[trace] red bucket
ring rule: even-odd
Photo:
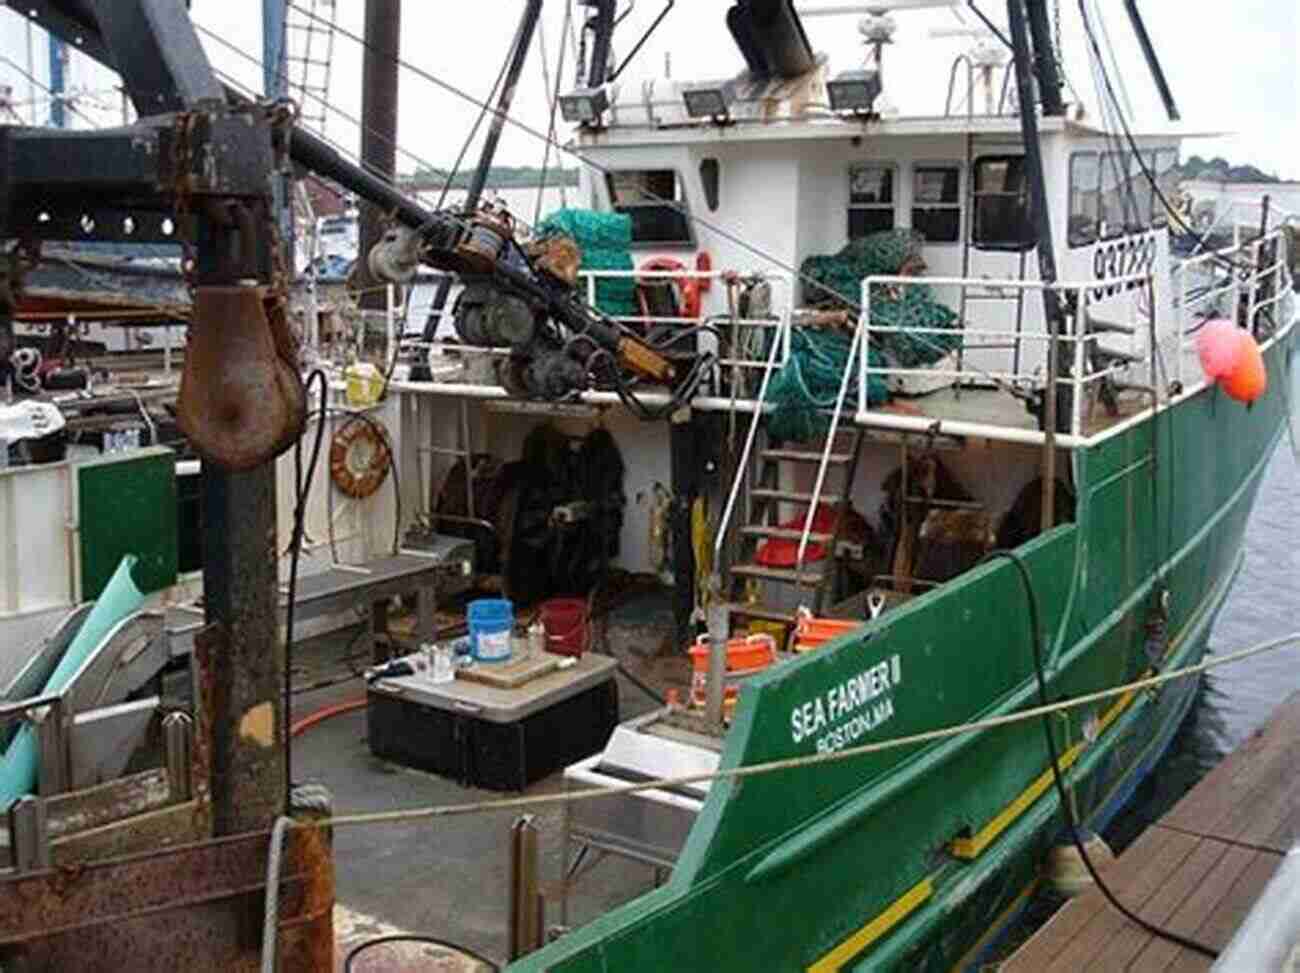
[[[556,598],[543,602],[540,607],[540,617],[546,633],[546,651],[556,654],[580,657],[589,646],[589,631],[586,599]]]

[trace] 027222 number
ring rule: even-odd
[[[1093,276],[1100,281],[1118,278],[1129,278],[1150,272],[1156,263],[1157,243],[1155,234],[1147,234],[1130,236],[1098,245],[1093,254]],[[1095,287],[1091,296],[1095,299],[1103,299],[1140,286],[1141,280],[1129,280]]]

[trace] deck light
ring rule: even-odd
[[[882,87],[878,70],[850,70],[842,73],[827,83],[827,92],[831,109],[838,113],[851,113],[861,115],[871,113],[875,100],[882,91]]]
[[[729,83],[714,83],[682,88],[682,95],[688,116],[693,119],[711,119],[722,121],[730,121],[730,107],[734,99],[734,90]]]
[[[604,88],[580,88],[560,97],[560,106],[563,119],[568,122],[589,125],[598,124],[600,117],[609,107],[608,94]]]

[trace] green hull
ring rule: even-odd
[[[674,969],[833,970],[946,969],[961,962],[1029,884],[1060,825],[1040,723],[1028,721],[944,740],[776,774],[716,783],[668,883],[566,936],[511,968],[523,970],[621,971]],[[1266,464],[1285,426],[1294,328],[1266,350],[1270,392],[1249,410],[1209,387],[1073,456],[1079,500],[1075,523],[1059,526],[1022,547],[1041,604],[1052,697],[1073,696],[1131,681],[1149,670],[1197,662],[1239,562],[1245,527]],[[743,695],[722,764],[734,767],[855,745],[1015,712],[1037,702],[1024,592],[1012,564],[994,561],[887,614],[859,634],[754,680]],[[1165,748],[1193,698],[1196,680],[1188,679],[1153,692],[1106,702],[1054,718],[1082,817],[1099,824],[1115,812]],[[1160,576],[1169,590],[1168,640],[1162,658],[1149,658],[1146,631]]]

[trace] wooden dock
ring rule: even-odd
[[[1219,949],[1225,946],[1300,833],[1300,692],[1278,707],[1266,724],[1205,777],[1168,814],[1142,834],[1102,875],[1116,897],[1144,920]],[[1065,905],[1000,968],[1005,973],[1039,973],[1070,970],[1127,971],[1185,971],[1210,969],[1210,959],[1147,933],[1120,915],[1095,888]]]

